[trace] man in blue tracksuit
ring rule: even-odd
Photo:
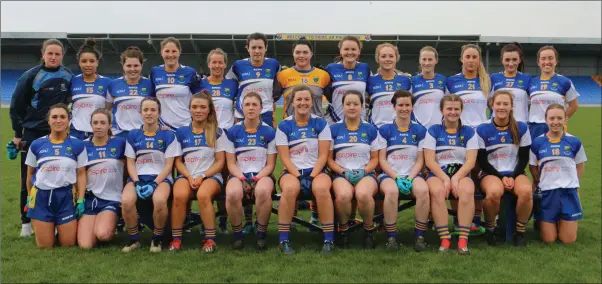
[[[20,201],[22,228],[21,237],[32,236],[31,220],[26,216],[25,209],[27,198],[26,180],[28,167],[24,164],[29,146],[34,140],[49,133],[47,114],[50,106],[59,103],[69,104],[71,98],[70,89],[70,84],[72,73],[69,69],[61,65],[64,54],[64,46],[59,40],[49,39],[44,42],[42,48],[42,63],[23,73],[18,80],[10,105],[10,117],[15,134],[12,141],[21,152],[21,192]]]

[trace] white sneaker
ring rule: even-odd
[[[161,243],[162,242],[153,240],[151,243],[150,252],[161,252],[162,249],[161,244]]]
[[[133,251],[139,248],[141,245],[139,241],[130,241],[130,243],[121,249],[121,252],[126,253],[128,253]]]
[[[34,233],[32,228],[31,223],[23,223],[21,229],[20,237],[29,237],[33,235]]]

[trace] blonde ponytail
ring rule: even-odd
[[[486,99],[487,97],[488,99],[491,86],[491,83],[489,75],[485,69],[485,68],[482,62],[481,62],[478,68],[479,83],[480,83],[481,90]]]

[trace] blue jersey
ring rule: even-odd
[[[86,149],[82,141],[73,137],[69,136],[63,141],[51,141],[49,136],[44,136],[33,141],[28,151],[25,164],[36,169],[32,182],[37,189],[44,190],[51,190],[72,185],[76,183],[77,179],[77,169],[85,166],[87,162],[87,156]]]
[[[84,141],[88,156],[87,171],[87,190],[92,192],[97,197],[106,200],[120,202],[124,185],[124,169],[125,149],[126,139],[119,137],[114,137],[109,139],[105,145],[96,146],[89,140]]]
[[[201,81],[199,89],[197,92],[203,90],[207,90],[211,94],[220,128],[229,129],[234,123],[234,102],[238,94],[238,84],[236,80],[232,79],[225,79],[220,82],[213,82],[206,78]]]
[[[242,103],[246,95],[251,92],[259,94],[262,99],[262,103],[263,107],[261,113],[272,112],[274,111],[274,86],[277,74],[280,70],[280,65],[276,59],[270,58],[264,58],[263,64],[260,66],[253,66],[249,58],[241,60],[236,60],[225,77],[229,79],[234,79],[239,82],[238,95],[239,95],[235,106],[235,114],[237,118],[243,118]]]
[[[108,103],[112,103],[113,122],[113,126],[112,130],[113,134],[118,134],[124,131],[129,131],[140,128],[143,123],[142,117],[140,113],[140,106],[144,97],[149,96],[155,96],[154,89],[150,80],[145,77],[140,77],[139,82],[132,85],[128,84],[124,76],[111,81],[108,86],[106,101]]]
[[[215,162],[215,152],[224,152],[226,140],[224,131],[222,129],[218,128],[216,135],[216,140],[213,148],[209,146],[206,140],[205,132],[199,133],[193,132],[192,125],[177,128],[176,134],[176,138],[182,153],[182,160],[190,175],[195,178],[206,172]],[[221,179],[221,174],[217,174]]]
[[[433,150],[436,152],[436,160],[443,169],[448,165],[453,164],[465,164],[466,152],[469,150],[478,150],[478,140],[473,127],[462,125],[459,131],[453,130],[446,130],[444,125],[438,124],[430,127],[427,132],[425,139],[423,148]]]
[[[267,166],[267,155],[277,154],[275,142],[275,130],[265,123],[261,123],[257,129],[246,129],[242,120],[227,131],[226,152],[236,155],[237,165],[243,173],[257,173]]]
[[[362,122],[357,130],[349,130],[344,120],[330,126],[331,135],[333,140],[331,146],[331,150],[333,150],[335,162],[341,167],[352,170],[358,169],[362,169],[367,165],[370,160],[371,153],[386,147],[379,134],[377,128],[373,125],[368,123]]]
[[[71,96],[69,86],[72,78],[72,74],[70,70],[63,66],[56,68],[47,68],[42,64],[24,72],[18,80],[10,104],[10,115],[13,129],[15,133],[15,137],[22,137],[24,129],[39,131],[49,132],[49,128],[47,116],[50,106],[59,103],[64,103],[68,104]]]
[[[387,154],[386,157],[388,163],[398,176],[409,176],[418,158],[422,153],[423,142],[426,135],[426,129],[422,126],[416,123],[411,123],[409,128],[405,129],[400,129],[394,121],[393,123],[386,124],[379,128],[379,134],[386,143]]]
[[[529,165],[538,166],[539,170],[539,181],[538,186],[542,191],[555,189],[568,188],[577,188],[580,186],[576,168],[576,165],[588,161],[584,149],[580,139],[566,132],[559,140],[555,141],[550,140],[545,134],[535,138],[531,146],[530,159]]]
[[[518,162],[518,153],[519,147],[525,147],[531,145],[531,139],[527,124],[523,122],[517,122],[518,126],[518,135],[520,140],[518,145],[515,145],[509,127],[499,128],[492,122],[493,119],[478,126],[476,131],[478,140],[479,148],[486,150],[488,163],[494,167],[497,171],[503,175],[511,174],[514,170]]]
[[[462,123],[475,128],[479,125],[487,120],[486,113],[488,105],[488,98],[486,97],[481,89],[479,77],[471,78],[466,78],[461,72],[448,78],[447,83],[447,87],[448,91],[461,97],[463,101],[463,108],[461,116]],[[490,90],[484,90],[488,92]]]
[[[341,121],[344,117],[342,98],[344,93],[348,90],[354,90],[358,91],[364,95],[364,102],[366,102],[365,96],[368,80],[371,74],[371,72],[368,64],[366,63],[357,62],[355,68],[351,69],[346,69],[342,62],[337,63],[332,63],[327,66],[326,70],[330,75],[332,87],[331,101],[328,110],[329,116],[332,123]],[[362,119],[366,119],[366,110],[364,104],[361,115]]]
[[[530,102],[531,106],[529,112],[529,122],[534,123],[545,123],[545,112],[548,106],[555,103],[560,104],[566,107],[567,103],[576,99],[579,95],[570,79],[561,75],[555,74],[550,78],[533,77],[530,82],[529,88]]]
[[[155,89],[156,96],[161,104],[161,114],[160,121],[162,125],[168,126],[170,130],[175,131],[179,127],[188,125],[191,121],[189,108],[189,104],[192,94],[192,89],[198,86],[199,76],[192,67],[185,66],[180,64],[174,72],[167,72],[164,65],[155,66],[151,69],[150,76],[151,81]]]
[[[528,122],[529,100],[528,90],[530,83],[531,77],[530,75],[519,72],[513,77],[507,77],[503,71],[498,73],[495,73],[490,76],[492,89],[490,93],[490,97],[493,97],[494,92],[498,90],[505,90],[511,92],[513,96],[513,112],[515,120],[523,122]],[[492,117],[496,116],[493,112]]]
[[[401,74],[395,74],[393,78],[383,78],[381,74],[377,74],[369,77],[367,85],[367,90],[369,97],[371,109],[370,112],[370,122],[379,127],[392,121],[396,117],[394,106],[391,102],[394,93],[399,90],[411,90],[412,85],[409,77]]]
[[[289,153],[291,161],[298,170],[310,169],[316,166],[319,155],[319,141],[328,141],[332,140],[330,130],[325,119],[312,114],[306,125],[300,125],[294,120],[294,116],[290,116],[279,123],[276,133],[276,146],[285,146],[289,147]]]
[[[105,104],[108,86],[112,79],[99,75],[98,74],[95,81],[89,82],[85,82],[82,74],[73,77],[71,82],[72,106],[72,116],[71,123],[72,127],[79,131],[86,132],[92,132],[92,128],[90,123],[91,119],[91,115],[96,109],[105,108]]]
[[[181,155],[181,150],[175,136],[174,132],[160,129],[154,133],[146,133],[141,129],[135,129],[129,132],[127,139],[125,154],[127,158],[135,159],[136,171],[138,175],[157,175],[162,171],[166,164],[166,160]],[[171,174],[167,177],[171,180]]]
[[[426,78],[421,74],[412,77],[412,93],[415,99],[413,110],[413,119],[427,129],[431,126],[437,124],[441,124],[442,116],[440,109],[440,100],[447,92],[447,78],[441,74],[435,73],[434,78]]]

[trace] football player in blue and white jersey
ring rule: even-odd
[[[124,76],[111,81],[108,87],[106,99],[106,109],[111,110],[114,118],[113,122],[112,133],[123,138],[127,138],[129,131],[140,128],[143,124],[143,120],[140,114],[140,105],[142,100],[146,97],[155,97],[154,90],[151,82],[148,78],[141,76],[142,67],[144,60],[143,54],[138,47],[132,46],[126,49],[120,56],[121,63],[123,67]]]
[[[86,149],[82,141],[68,135],[69,119],[69,113],[67,105],[59,103],[49,108],[47,123],[50,127],[50,134],[34,140],[29,148],[25,162],[28,167],[26,183],[28,189],[27,206],[27,216],[32,219],[32,223],[35,233],[36,244],[40,248],[53,248],[55,241],[55,227],[58,231],[59,242],[64,248],[76,245],[77,220],[83,212],[84,195],[86,186],[86,173],[85,166],[87,162],[87,156]],[[77,190],[77,209],[73,204],[73,190]]]
[[[252,92],[247,94],[243,102],[242,109],[245,118],[227,131],[226,156],[230,175],[226,188],[226,209],[234,234],[232,245],[233,250],[241,250],[244,246],[242,216],[243,197],[248,205],[255,201],[257,218],[256,247],[260,251],[266,249],[266,233],[272,206],[272,193],[276,184],[272,175],[276,162],[276,156],[275,133],[274,129],[261,120],[262,99],[259,94]]]
[[[278,223],[280,250],[286,254],[294,254],[289,238],[290,226],[296,206],[296,200],[300,194],[306,198],[313,195],[318,210],[318,214],[324,235],[324,241],[321,254],[330,255],[334,247],[334,214],[332,197],[330,193],[331,181],[325,170],[332,138],[329,127],[326,120],[311,113],[314,94],[310,87],[302,84],[294,87],[290,95],[294,114],[279,123],[276,133],[276,144],[284,169],[279,183],[282,194],[279,204]]]
[[[548,131],[548,127],[545,116],[545,112],[550,104],[559,104],[565,106],[567,122],[576,112],[578,108],[578,99],[579,95],[570,79],[556,73],[556,66],[558,62],[559,55],[556,49],[552,46],[543,46],[537,53],[537,63],[541,71],[540,77],[533,77],[530,82],[529,89],[530,100],[529,119],[529,126],[532,138],[534,139],[544,134]]]
[[[227,54],[219,48],[210,51],[207,57],[207,62],[210,72],[209,76],[201,80],[199,90],[207,90],[210,94],[216,111],[219,128],[227,130],[233,126],[235,121],[234,112],[234,103],[238,95],[238,84],[235,79],[225,79],[225,69],[227,65]],[[217,201],[218,209],[218,213],[221,213],[219,219],[218,233],[228,233],[227,224],[227,218],[224,200]],[[222,176],[225,178],[229,176],[228,170],[225,165],[222,169]],[[245,212],[245,215],[252,220],[252,204],[248,209],[251,213]],[[252,228],[252,223],[250,223],[248,228]]]
[[[225,163],[224,148],[227,139],[224,130],[218,127],[217,115],[211,98],[207,91],[193,95],[190,102],[190,112],[193,120],[189,126],[180,127],[176,132],[176,138],[182,152],[181,156],[176,157],[175,165],[179,175],[174,186],[171,222],[173,239],[169,251],[177,251],[181,249],[182,228],[186,213],[187,204],[195,192],[199,204],[200,214],[205,230],[205,240],[202,250],[207,253],[212,253],[216,250],[215,236],[215,213],[212,203],[214,197],[221,192],[224,183],[221,171]]]
[[[553,243],[558,239],[565,244],[573,243],[577,240],[578,222],[583,216],[578,189],[587,159],[581,140],[563,130],[567,121],[567,112],[562,104],[552,104],[547,109],[545,115],[549,130],[543,135],[535,138],[531,146],[530,159],[530,170],[542,193],[540,219],[540,230],[542,240],[547,243]]]
[[[395,119],[396,115],[394,107],[391,102],[394,93],[398,90],[411,90],[412,83],[409,77],[399,73],[396,69],[396,63],[399,61],[400,57],[397,47],[389,43],[384,43],[376,46],[376,61],[379,65],[377,74],[369,77],[367,85],[367,92],[369,96],[370,105],[370,122],[379,128],[383,125],[390,123]]]
[[[97,109],[91,115],[92,136],[84,142],[88,154],[87,173],[87,187],[84,204],[85,208],[83,215],[78,222],[77,240],[79,248],[93,248],[98,241],[103,242],[109,241],[113,238],[120,209],[120,204],[124,181],[125,147],[126,139],[119,137],[111,137],[111,113],[104,109]]]
[[[427,183],[430,191],[431,211],[441,243],[438,251],[444,253],[449,250],[451,237],[448,228],[448,213],[446,205],[446,200],[451,193],[458,201],[458,223],[459,239],[457,249],[459,254],[468,256],[468,238],[470,231],[471,221],[474,214],[474,183],[470,177],[470,173],[476,163],[478,144],[477,137],[472,127],[464,125],[460,118],[463,110],[462,98],[454,94],[448,94],[441,99],[440,108],[444,119],[442,124],[433,125],[428,129],[423,146],[426,166],[430,171],[427,178]]]
[[[327,121],[331,124],[341,121],[344,117],[342,98],[345,92],[349,90],[354,90],[360,92],[362,96],[362,101],[366,102],[366,90],[368,79],[371,74],[369,64],[358,62],[362,46],[360,40],[353,36],[346,36],[337,44],[340,51],[340,61],[329,64],[326,69],[330,76],[331,80],[331,85],[325,89],[325,95],[330,104],[328,108],[328,117]],[[361,119],[366,120],[366,106],[363,102],[362,106]]]
[[[181,150],[173,131],[161,129],[159,122],[161,107],[160,102],[155,97],[145,97],[141,103],[140,108],[144,123],[141,128],[132,130],[128,135],[125,153],[127,160],[127,170],[129,178],[122,195],[122,213],[126,226],[130,242],[121,251],[127,253],[135,250],[140,247],[138,228],[137,203],[139,197],[143,201],[140,205],[152,205],[153,209],[152,216],[152,221],[144,221],[150,212],[141,212],[140,216],[147,226],[152,226],[154,230],[150,250],[152,252],[160,252],[163,238],[163,232],[168,215],[167,201],[170,195],[173,181],[171,176],[174,158],[181,155]]]
[[[242,103],[246,94],[253,92],[258,93],[262,98],[262,102],[263,108],[261,112],[262,121],[273,127],[275,122],[273,116],[275,104],[274,97],[279,97],[281,92],[280,85],[276,79],[277,74],[280,70],[280,65],[276,59],[265,57],[267,49],[267,39],[264,34],[258,33],[253,33],[247,37],[247,47],[250,57],[246,59],[235,61],[225,78],[237,80],[239,84],[238,95],[235,105],[235,116],[239,119],[243,119],[242,107]]]
[[[487,113],[489,94],[491,88],[490,77],[487,73],[484,67],[480,47],[474,44],[467,44],[462,47],[461,52],[462,72],[448,78],[447,83],[448,92],[458,95],[463,101],[462,117],[461,118],[463,125],[469,126],[476,130],[476,127],[487,120]],[[482,203],[484,202],[478,199],[475,203],[475,213],[471,227],[471,232],[477,235],[483,234],[485,230],[481,225]],[[452,200],[450,203],[453,211],[457,211],[457,200]],[[473,169],[472,176],[477,176],[479,172],[477,164]],[[454,225],[457,225],[457,216],[454,219]]]
[[[227,65],[227,55],[221,48],[217,48],[210,51],[207,57],[207,62],[210,73],[208,77],[201,80],[200,86],[200,90],[206,90],[210,92],[217,115],[219,127],[226,130],[232,127],[235,121],[234,114],[234,101],[237,97],[238,93],[238,84],[236,80],[232,79],[225,79],[225,69]]]
[[[374,239],[373,234],[374,230],[373,217],[375,207],[374,196],[377,192],[378,186],[375,170],[378,164],[378,151],[386,146],[381,139],[375,126],[361,120],[361,112],[364,101],[361,92],[354,90],[348,90],[342,97],[345,119],[330,126],[333,141],[329,155],[328,164],[329,168],[335,174],[333,178],[333,189],[335,197],[335,206],[339,221],[340,237],[340,247],[348,247],[348,223],[352,209],[352,199],[354,195],[358,203],[359,212],[364,222],[365,239],[364,244],[366,248],[374,248]]]
[[[92,127],[90,123],[91,114],[97,109],[105,109],[106,94],[111,79],[97,74],[98,65],[101,58],[101,54],[95,47],[95,42],[92,38],[88,38],[80,48],[77,54],[77,58],[82,74],[73,77],[71,81],[72,107],[72,117],[69,135],[82,140],[88,138],[92,133]]]
[[[497,90],[492,97],[492,106],[497,115],[488,122],[481,124],[477,129],[478,140],[479,144],[478,163],[481,169],[480,178],[481,189],[486,195],[483,205],[486,219],[486,239],[491,246],[496,244],[495,232],[496,218],[500,210],[500,201],[505,191],[509,191],[517,196],[516,212],[517,220],[514,241],[516,246],[525,246],[525,227],[531,214],[533,201],[532,196],[532,183],[524,173],[525,168],[528,163],[531,140],[526,122],[516,121],[513,106],[514,101],[513,94],[510,90]]]
[[[161,42],[161,55],[164,61],[164,64],[152,67],[149,77],[154,87],[154,91],[162,106],[160,121],[162,128],[170,130],[174,132],[180,127],[189,125],[191,121],[189,106],[190,99],[196,86],[198,86],[200,79],[194,68],[180,64],[179,59],[182,50],[180,42],[176,38],[168,37]]]
[[[424,46],[419,53],[419,60],[420,74],[412,77],[412,93],[415,99],[415,103],[413,106],[413,120],[424,126],[427,130],[432,125],[441,123],[442,117],[439,107],[441,98],[447,93],[447,77],[435,72],[435,67],[438,62],[438,54],[436,49],[430,46]]]
[[[513,96],[513,103],[514,107],[513,111],[515,120],[526,123],[528,121],[529,103],[529,97],[528,93],[531,77],[530,75],[521,73],[523,70],[524,65],[523,60],[523,51],[519,45],[512,43],[504,46],[501,50],[501,59],[504,70],[503,72],[495,73],[491,75],[491,81],[492,91],[490,95],[492,96],[495,90],[505,90],[510,91]],[[494,112],[492,116],[495,116]]]
[[[388,240],[386,247],[394,250],[398,249],[396,223],[397,219],[399,194],[412,195],[416,198],[415,219],[415,234],[414,249],[419,252],[424,251],[426,247],[424,236],[428,226],[428,219],[430,203],[428,185],[420,174],[424,164],[424,159],[422,146],[427,130],[421,125],[410,121],[414,99],[408,90],[400,90],[395,92],[391,100],[396,116],[392,123],[384,124],[378,132],[388,146],[379,151],[379,163],[383,172],[379,175],[380,189],[384,196],[384,222]]]
[[[482,61],[481,50],[479,46],[472,44],[463,45],[461,50],[462,72],[448,78],[447,83],[447,88],[449,92],[458,95],[463,101],[462,120],[462,124],[473,128],[474,129],[479,125],[487,120],[486,114],[487,110],[490,87],[490,77],[486,71]]]

